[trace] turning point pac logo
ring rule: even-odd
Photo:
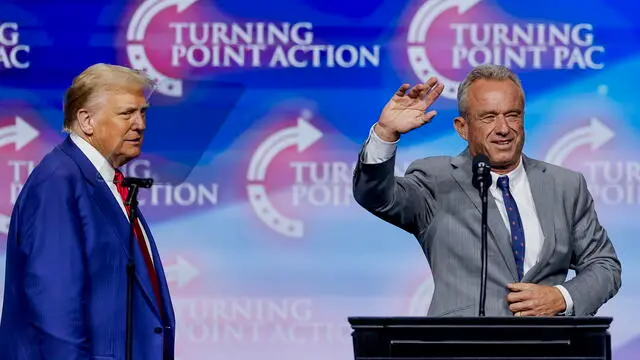
[[[21,43],[20,39],[19,24],[12,22],[0,22],[0,69],[27,69],[30,65],[28,58],[30,51],[30,45]]]
[[[433,75],[438,78],[445,84],[444,97],[455,99],[458,86],[465,73],[475,66],[487,63],[501,64],[515,70],[522,69],[594,69],[599,70],[604,67],[603,59],[604,47],[597,44],[593,25],[588,23],[530,22],[524,19],[514,19],[508,14],[498,11],[491,0],[427,0],[412,15],[406,39],[408,61],[416,76],[423,82]]]

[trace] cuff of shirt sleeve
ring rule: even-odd
[[[564,312],[563,312],[558,315],[571,316],[573,315],[573,302],[571,296],[564,286],[560,285],[557,285],[554,287],[558,288],[562,295],[564,299],[566,304],[566,308]]]
[[[363,162],[366,164],[375,164],[385,162],[394,156],[397,148],[397,144],[399,140],[392,142],[384,141],[378,137],[374,130],[375,124],[371,127],[369,136],[366,142],[363,154]]]

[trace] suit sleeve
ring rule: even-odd
[[[89,359],[90,348],[85,315],[85,270],[82,228],[76,195],[73,189],[73,182],[58,175],[53,175],[43,183],[31,189],[21,210],[21,228],[20,247],[26,258],[24,285],[30,319],[39,339],[38,345],[42,359]]]
[[[394,170],[395,166],[395,153],[391,158],[379,163],[364,163],[364,147],[354,171],[353,182],[353,191],[356,202],[376,216],[404,230],[417,236],[429,223],[435,211],[435,194],[433,182],[425,171],[425,167],[418,161],[411,164],[407,170],[404,177],[395,176]]]
[[[572,259],[572,268],[576,271],[576,276],[564,284],[574,302],[574,315],[579,316],[594,315],[600,307],[616,294],[621,286],[621,264],[617,257],[615,250],[605,230],[598,221],[592,197],[589,192],[583,175],[579,173],[579,188],[575,210],[575,219],[572,234],[574,242],[574,247]]]

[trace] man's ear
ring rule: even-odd
[[[459,116],[454,119],[454,127],[460,137],[467,141],[468,141],[468,124],[466,119],[460,116]]]
[[[92,135],[94,131],[95,126],[95,122],[90,112],[86,109],[82,108],[76,112],[76,117],[78,124],[78,126],[82,132],[86,135]]]

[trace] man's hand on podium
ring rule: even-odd
[[[529,283],[514,283],[506,285],[511,292],[506,296],[509,304],[509,309],[513,312],[515,316],[554,316],[566,310],[566,304],[561,292],[556,287]]]

